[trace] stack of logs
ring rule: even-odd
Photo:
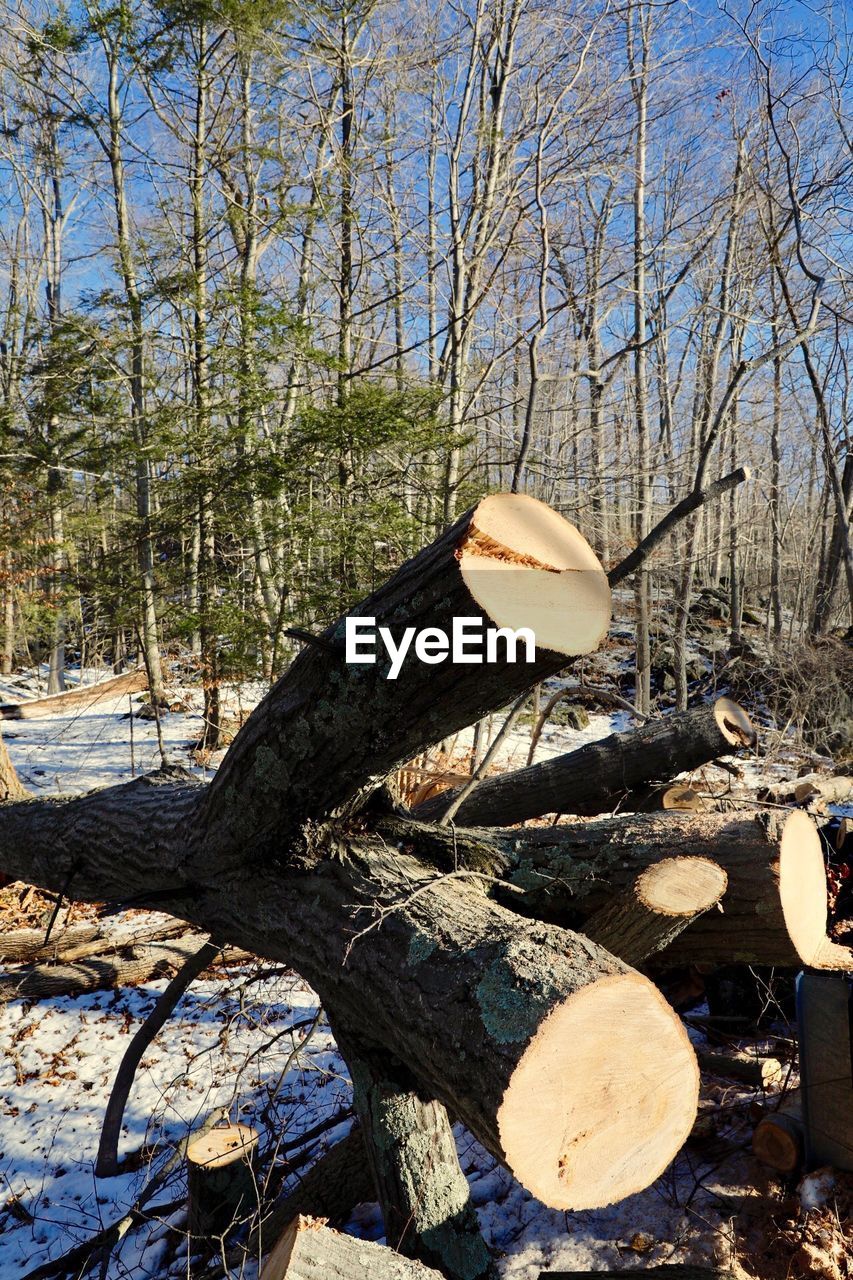
[[[351,1073],[360,1129],[326,1159],[345,1167],[354,1192],[369,1183],[381,1203],[390,1249],[368,1248],[298,1217],[318,1210],[297,1194],[277,1205],[250,1247],[268,1254],[263,1280],[325,1276],[486,1278],[494,1273],[457,1159],[450,1123],[458,1120],[534,1195],[553,1208],[578,1210],[611,1204],[651,1184],[689,1136],[697,1114],[699,1066],[683,1025],[652,980],[660,969],[693,962],[849,968],[852,953],[828,940],[826,881],[820,839],[812,819],[800,811],[701,813],[664,808],[659,795],[675,775],[755,744],[754,730],[744,710],[725,698],[508,774],[402,809],[382,782],[419,751],[498,709],[602,643],[610,621],[610,589],[629,569],[606,575],[579,531],[542,504],[517,494],[486,498],[352,612],[399,638],[406,627],[451,631],[456,616],[503,628],[532,627],[537,637],[535,662],[510,661],[501,644],[493,663],[421,662],[411,653],[392,681],[387,659],[358,665],[344,661],[345,617],[314,638],[250,717],[208,788],[169,774],[50,806],[35,802],[5,806],[0,835],[0,870],[89,901],[153,893],[159,905],[214,937],[294,968],[317,989]],[[548,825],[518,825],[558,814]]]

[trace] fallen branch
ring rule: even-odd
[[[628,732],[614,734],[569,753],[517,770],[483,779],[471,795],[466,788],[432,797],[418,807],[415,817],[429,822],[450,805],[460,826],[506,826],[551,812],[591,816],[621,808],[629,811],[645,808],[676,774],[702,766],[715,758],[754,745],[757,736],[748,715],[737,703],[722,697],[713,704],[650,721]]]
[[[149,683],[147,674],[143,667],[139,669],[86,686],[46,697],[18,703],[0,705],[0,719],[5,720],[27,719],[76,711],[81,708],[87,709],[103,700],[146,690]]]

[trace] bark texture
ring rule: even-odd
[[[729,876],[720,911],[709,911],[681,934],[660,956],[666,963],[752,963],[793,967],[815,963],[825,954],[829,964],[850,965],[853,952],[826,942],[826,884],[819,839],[813,823],[803,813],[707,814],[663,812],[576,824],[494,833],[507,861],[502,878],[516,890],[512,899],[517,909],[576,927],[611,900],[614,891],[623,890],[642,869],[670,856],[702,856],[718,863]],[[482,841],[488,833],[482,830],[474,834]]]
[[[396,680],[387,679],[390,663],[383,650],[375,664],[347,664],[344,659],[345,615],[307,646],[258,707],[238,735],[209,788],[201,818],[201,834],[208,849],[252,845],[258,855],[280,856],[282,841],[292,837],[304,819],[327,818],[353,806],[387,774],[426,747],[471,724],[569,663],[568,654],[537,648],[534,663],[506,661],[505,646],[498,647],[498,660],[477,666],[448,661],[428,666],[409,653]],[[461,572],[460,550],[471,537],[480,508],[474,508],[347,616],[375,619],[375,625],[387,627],[398,642],[405,627],[436,628],[452,635],[454,617],[478,618],[485,628],[493,623],[476,603]],[[543,582],[543,600],[561,573],[544,568],[538,569],[520,559],[514,567],[520,585],[531,575]],[[604,574],[586,570],[574,573],[579,606],[585,593],[608,592]],[[491,564],[500,559],[501,548],[491,547],[482,560]],[[589,641],[588,649],[596,647],[601,635]]]
[[[343,1032],[340,1024],[333,1022],[333,1030],[352,1075],[354,1101],[361,1123],[361,1131],[383,1214],[386,1240],[396,1252],[438,1268],[450,1280],[495,1280],[495,1270],[483,1239],[466,1180],[460,1166],[455,1142],[445,1106],[433,1100],[421,1098],[411,1084],[401,1079],[386,1056],[359,1052],[358,1042],[350,1030]]]
[[[668,946],[698,917],[718,903],[726,889],[727,877],[723,869],[706,859],[682,858],[666,859],[644,870],[629,888],[617,894],[586,921],[583,930],[586,936],[632,965],[637,965]]]

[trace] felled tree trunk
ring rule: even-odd
[[[98,955],[75,963],[40,964],[0,976],[0,1002],[22,998],[31,1000],[62,995],[76,995],[91,991],[107,989],[169,976],[202,946],[206,939],[204,935],[193,933],[180,938],[131,947],[127,954],[111,956]],[[236,953],[232,950],[226,957],[231,959],[250,958],[248,952]]]
[[[813,821],[800,811],[729,815],[678,813],[647,814],[580,824],[494,833],[507,858],[504,878],[517,892],[512,896],[517,909],[582,928],[584,919],[606,904],[644,868],[672,856],[695,855],[710,858],[725,870],[729,882],[719,910],[709,911],[687,929],[660,956],[671,964],[701,962],[766,964],[792,967],[851,968],[853,952],[827,939],[827,885],[820,839]],[[486,832],[468,833],[482,841]]]
[[[668,1164],[691,1128],[699,1089],[697,1064],[682,1024],[651,983],[587,939],[548,924],[524,920],[484,895],[484,881],[465,870],[442,876],[417,854],[429,827],[414,822],[399,845],[376,833],[379,814],[362,803],[387,771],[454,728],[460,728],[563,665],[567,655],[596,647],[609,618],[609,587],[596,558],[576,530],[540,503],[515,495],[488,499],[355,611],[389,627],[399,642],[402,627],[423,625],[451,630],[454,616],[472,616],[507,627],[533,626],[539,642],[535,662],[509,661],[498,647],[497,661],[485,664],[404,662],[398,680],[386,680],[387,668],[343,662],[344,618],[308,649],[251,716],[209,789],[165,773],[67,802],[6,805],[0,824],[0,867],[75,898],[156,904],[213,935],[296,968],[343,1021],[357,1027],[368,1048],[397,1057],[425,1097],[438,1099],[545,1204],[579,1209],[613,1202],[649,1184]],[[613,1097],[621,1099],[615,1124]]]
[[[46,929],[22,929],[0,934],[0,961],[15,962],[62,961],[69,962],[179,935],[187,931],[186,922],[172,917],[149,915],[142,919],[136,918],[118,923],[111,919],[54,927],[45,946]]]
[[[148,689],[148,674],[141,668],[134,671],[110,678],[84,687],[18,703],[0,705],[0,720],[17,720],[64,714],[92,706],[103,700]]]
[[[593,816],[617,809],[630,812],[648,808],[674,776],[756,743],[756,732],[741,706],[724,697],[714,703],[649,722],[628,732],[614,734],[577,750],[516,771],[484,779],[461,805],[453,820],[460,826],[503,826],[551,813]],[[445,792],[420,804],[415,816],[426,821],[439,817],[452,801],[457,792]]]

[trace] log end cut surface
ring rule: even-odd
[[[675,917],[692,916],[709,908],[719,901],[726,889],[728,880],[726,872],[712,860],[694,856],[686,856],[667,859],[649,867],[639,875],[636,884],[636,893],[642,903],[658,914]]]
[[[735,748],[753,747],[757,740],[757,733],[747,713],[739,704],[728,698],[724,697],[718,699],[714,705],[714,716],[724,738]]]
[[[458,553],[462,577],[472,597],[497,626],[515,629],[526,627],[534,631],[537,646],[570,656],[595,651],[605,636],[611,616],[610,588],[600,562],[577,528],[542,502],[524,495],[497,494],[480,502]]]
[[[820,836],[812,817],[801,811],[793,811],[786,820],[780,844],[779,863],[779,889],[783,915],[792,943],[803,963],[812,968],[832,970],[847,970],[853,968],[853,950],[832,942],[827,935],[828,914],[826,873]]]
[[[226,1127],[213,1129],[191,1143],[187,1149],[187,1158],[190,1163],[209,1169],[222,1168],[237,1159],[246,1158],[258,1142],[259,1136],[255,1130],[245,1125],[230,1125]]]
[[[656,988],[635,973],[604,977],[573,995],[551,1013],[528,1046],[509,1083],[498,1114],[500,1139],[510,1168],[525,1187],[551,1208],[576,1210],[603,1207],[645,1188],[663,1172],[689,1134],[697,1111],[699,1074],[695,1055],[682,1025]]]

